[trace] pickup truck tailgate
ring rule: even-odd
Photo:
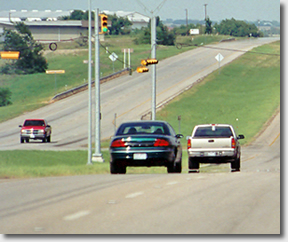
[[[232,137],[228,138],[193,138],[191,141],[191,148],[194,149],[211,149],[215,148],[219,149],[224,148],[231,148],[231,141]]]

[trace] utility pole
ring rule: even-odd
[[[88,160],[87,165],[91,165],[92,164],[91,160],[92,154],[92,94],[91,89],[92,91],[91,78],[92,74],[91,76],[92,71],[91,66],[92,55],[91,36],[91,0],[88,0],[88,97],[89,95],[88,102]]]
[[[150,11],[138,0],[136,1],[146,10],[150,12],[152,16],[151,19],[151,58],[155,58],[156,60],[156,24],[155,11],[157,10],[159,11],[167,0],[163,0],[156,8],[154,11]],[[152,65],[152,88],[151,115],[151,119],[154,120],[155,120],[156,116],[156,65]]]
[[[151,119],[154,120],[156,119],[156,65],[152,65],[152,95],[151,112],[152,114]],[[156,17],[153,15],[151,19],[151,58],[157,59],[156,58]]]
[[[208,4],[204,4],[205,10],[205,21],[207,18],[207,12],[206,8]]]
[[[100,124],[101,120],[100,105],[100,57],[99,30],[99,10],[98,8],[95,12],[95,29],[94,27],[95,33],[95,153],[93,154],[92,161],[97,162],[104,162],[103,155],[102,157],[101,150],[101,144],[100,131],[101,133]]]
[[[188,9],[185,9],[186,13],[186,26],[188,26]]]

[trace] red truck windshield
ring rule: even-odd
[[[24,122],[24,126],[44,126],[45,124],[43,120],[27,120]]]

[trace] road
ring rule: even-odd
[[[268,128],[251,145],[242,149],[242,172],[229,173],[229,164],[214,165],[214,169],[207,173],[189,173],[185,171],[180,174],[137,174],[115,175],[94,175],[15,180],[0,180],[0,234],[280,234],[280,114],[278,114]]]
[[[0,123],[0,150],[26,149],[57,150],[87,149],[88,125],[88,92],[84,91],[73,96],[56,102],[34,111],[26,113],[16,118]],[[241,41],[223,42],[215,45],[211,45],[186,52],[159,62],[157,66],[157,91],[156,98],[157,105],[164,103],[172,97],[177,95],[194,84],[201,79],[218,68],[218,63],[214,57],[220,53],[224,58],[221,63],[222,66],[230,62],[241,55],[245,52],[257,46],[277,40],[278,39],[263,38],[259,39],[249,39]],[[124,76],[105,83],[101,85],[101,139],[110,138],[114,132],[114,120],[115,114],[117,114],[116,125],[128,120],[139,120],[145,114],[151,110],[151,73],[134,74],[131,76]],[[52,134],[52,142],[48,144],[43,144],[39,142],[31,142],[28,144],[20,144],[19,131],[19,125],[27,118],[43,118],[47,119],[53,129]]]

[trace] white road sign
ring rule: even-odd
[[[113,52],[110,56],[109,54],[109,58],[112,60],[110,61],[114,61],[113,62],[117,60],[118,57],[117,54]]]
[[[220,53],[219,54],[215,56],[215,59],[219,62],[221,62],[224,58]]]

